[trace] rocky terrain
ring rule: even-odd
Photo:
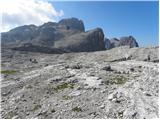
[[[2,49],[2,55],[1,72],[2,76],[1,85],[1,114],[2,118],[69,118],[118,118],[143,118],[141,119],[150,118],[159,118],[158,104],[159,92],[159,73],[158,69],[159,57],[158,58],[159,47],[141,48],[130,48],[125,46],[123,47],[119,47],[104,51],[71,53],[57,54],[49,54],[32,52],[22,51],[16,51],[9,49]],[[83,33],[85,35],[90,33]],[[83,28],[81,28],[82,32]]]

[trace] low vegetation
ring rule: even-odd
[[[82,109],[81,108],[76,106],[76,107],[73,108],[72,111],[77,112],[82,112]]]
[[[52,113],[56,112],[55,109],[52,109],[51,111]]]
[[[0,63],[1,67],[5,67],[5,64],[1,63],[1,65]]]
[[[12,119],[15,115],[16,117],[16,113],[13,111],[9,111],[6,115],[5,119]]]
[[[74,84],[70,83],[63,83],[59,85],[54,88],[55,91],[63,90],[67,88],[69,88],[73,89],[74,88]]]
[[[16,70],[3,70],[2,69],[1,74],[13,74],[17,72]]]
[[[41,105],[35,105],[33,109],[33,111],[35,111],[41,108]]]
[[[115,84],[124,84],[127,80],[127,78],[123,76],[115,76],[117,77],[113,78]]]
[[[65,100],[70,100],[74,97],[65,95],[61,97]]]
[[[110,85],[115,84],[119,84],[120,85],[126,83],[126,82],[128,79],[128,78],[122,75],[117,75],[119,76],[115,76],[104,82],[106,85],[112,84]]]

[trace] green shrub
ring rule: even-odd
[[[115,76],[106,81],[103,82],[107,85],[111,84],[109,85],[115,84],[119,84],[120,85],[125,83],[128,79],[128,78],[121,75],[122,76],[117,75],[119,76]]]
[[[16,70],[3,70],[2,69],[1,74],[13,74],[17,72]]]
[[[41,108],[41,105],[35,105],[33,109],[33,111],[35,111]]]
[[[127,80],[127,78],[123,76],[116,76],[118,77],[114,78],[115,79],[115,83],[118,84],[124,84]]]
[[[82,112],[82,109],[81,108],[76,106],[76,107],[73,108],[72,111],[77,112]]]
[[[11,119],[18,114],[13,111],[9,111],[4,118],[7,119]]]
[[[66,95],[61,97],[65,100],[69,100],[73,98],[72,96],[68,96]]]
[[[51,111],[52,113],[56,112],[55,109],[52,109]]]
[[[74,88],[74,84],[70,83],[63,83],[59,85],[54,88],[55,91],[63,90],[67,88],[69,88],[73,89]]]
[[[5,64],[1,63],[1,67],[5,66]]]

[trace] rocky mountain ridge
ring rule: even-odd
[[[115,38],[109,39],[105,38],[105,47],[107,50],[110,49],[117,47],[124,46],[129,46],[131,48],[135,47],[139,47],[139,46],[136,40],[133,36],[127,36],[123,37],[120,37],[120,39]]]
[[[77,18],[69,18],[67,19],[63,19],[61,20],[57,23],[53,22],[49,22],[44,24],[40,26],[30,25],[21,26],[11,30],[8,32],[2,33],[2,46],[7,46],[11,48],[16,50],[20,50],[38,52],[44,52],[55,53],[55,48],[60,54],[63,50],[63,54],[65,52],[83,52],[83,51],[87,52],[94,51],[105,50],[104,41],[104,36],[103,31],[101,28],[97,28],[92,30],[86,31],[82,20],[78,20]],[[34,47],[34,48],[31,47],[35,46]],[[39,49],[41,48],[42,50]]]
[[[92,30],[86,31],[85,32],[85,27],[83,21],[76,18],[66,18],[68,19],[63,19],[58,22],[59,23],[53,22],[44,23],[44,24],[40,26],[30,25],[26,25],[18,27],[13,29],[8,32],[1,33],[2,47],[7,47],[15,50],[28,51],[36,52],[53,53],[83,52],[100,51],[113,48],[116,47],[127,45],[131,47],[138,47],[138,43],[136,41],[132,36],[120,38],[120,40],[116,39],[116,38],[109,40],[104,38],[105,36],[102,29],[100,28],[96,28]]]

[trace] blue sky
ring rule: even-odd
[[[103,30],[106,37],[109,38],[117,37],[118,38],[122,36],[127,36],[131,35],[135,37],[140,46],[157,45],[158,45],[158,38],[159,40],[158,33],[158,2],[149,1],[145,2],[137,2],[135,1],[131,2],[127,1],[121,2],[112,2],[106,1],[96,2],[86,2],[88,1],[82,2],[65,2],[63,1],[59,2],[51,1],[52,4],[56,10],[63,10],[64,14],[63,16],[58,18],[58,19],[71,17],[76,17],[83,20],[86,30],[92,29],[97,27],[101,27]]]

